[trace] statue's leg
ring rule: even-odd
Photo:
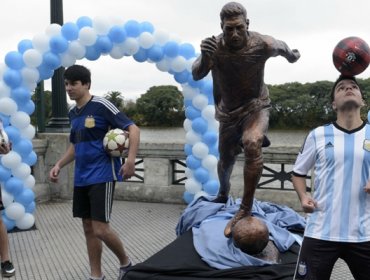
[[[247,121],[244,127],[242,140],[244,149],[245,162],[243,171],[244,179],[244,191],[242,201],[239,210],[229,222],[225,228],[224,234],[227,238],[231,236],[233,226],[241,219],[251,214],[254,196],[254,194],[261,176],[263,169],[262,144],[268,125],[268,110],[263,110]]]

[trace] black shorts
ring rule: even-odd
[[[0,211],[5,209],[5,208],[2,201],[2,197],[1,188],[0,191]]]
[[[77,217],[85,219],[90,219],[105,222],[109,222],[112,209],[113,198],[115,185],[115,182],[107,182],[81,187],[74,187],[73,204],[73,217]]]
[[[327,241],[305,237],[303,241],[298,260],[294,279],[317,280],[329,280],[334,266],[337,260],[340,258],[344,260],[348,266],[352,274],[356,280],[365,280],[369,279],[370,271],[370,242],[362,242],[358,243],[346,242],[339,242]]]

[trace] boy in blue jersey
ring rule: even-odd
[[[112,206],[115,182],[122,179],[127,179],[134,175],[135,169],[135,160],[138,150],[140,135],[139,129],[126,115],[121,112],[110,102],[104,98],[90,94],[91,78],[91,73],[86,67],[79,65],[73,65],[66,70],[64,75],[66,91],[70,99],[75,101],[76,105],[70,110],[69,115],[71,124],[70,145],[66,152],[50,171],[49,176],[52,182],[57,182],[61,168],[75,160],[75,166],[73,204],[73,216],[82,218],[83,227],[86,240],[91,273],[90,279],[105,279],[101,269],[102,241],[116,255],[120,263],[120,267],[118,280],[122,279],[127,269],[131,264],[130,260],[126,253],[122,243],[115,231],[110,227],[109,223]],[[127,158],[122,166],[120,158],[112,158],[105,151],[103,145],[103,138],[110,128],[120,128],[128,131],[130,144]]]
[[[340,258],[346,262],[352,274],[356,280],[361,280],[369,279],[370,271],[370,206],[370,194],[368,190],[370,185],[370,124],[361,119],[360,111],[364,104],[362,93],[354,76],[340,76],[334,84],[331,93],[332,105],[337,117],[335,122],[316,128],[309,133],[294,165],[292,181],[301,203],[304,212],[309,213],[303,241],[296,268],[295,279],[329,280],[335,262]],[[313,167],[314,173],[313,198],[306,190],[306,176]]]

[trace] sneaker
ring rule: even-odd
[[[13,265],[10,261],[6,261],[2,263],[1,264],[1,268],[2,276],[5,277],[10,277],[15,275],[15,269]]]
[[[131,260],[130,263],[126,266],[120,268],[119,271],[119,275],[117,279],[118,280],[123,280],[123,278],[124,276],[132,265],[132,264]]]

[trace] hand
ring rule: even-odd
[[[133,162],[131,162],[126,159],[125,163],[122,166],[119,172],[120,175],[124,177],[122,178],[125,180],[131,178],[135,173],[135,163]]]
[[[288,61],[291,63],[293,63],[297,61],[300,57],[300,53],[297,49],[293,49]]]
[[[0,154],[6,154],[10,151],[11,147],[10,144],[4,144],[4,143],[0,145]]]
[[[55,166],[51,169],[49,173],[49,177],[51,181],[51,182],[56,183],[58,182],[58,176],[60,172],[60,170],[59,166],[55,165],[57,166]]]
[[[370,182],[369,180],[364,188],[364,191],[369,194],[370,194]]]
[[[214,52],[217,50],[217,41],[215,36],[211,36],[213,37],[209,37],[203,40],[202,41],[200,46],[201,48],[202,55],[203,55],[207,56],[212,57]]]
[[[310,213],[314,212],[315,208],[317,208],[317,203],[309,196],[307,195],[301,199],[301,204],[302,208],[305,213]]]

